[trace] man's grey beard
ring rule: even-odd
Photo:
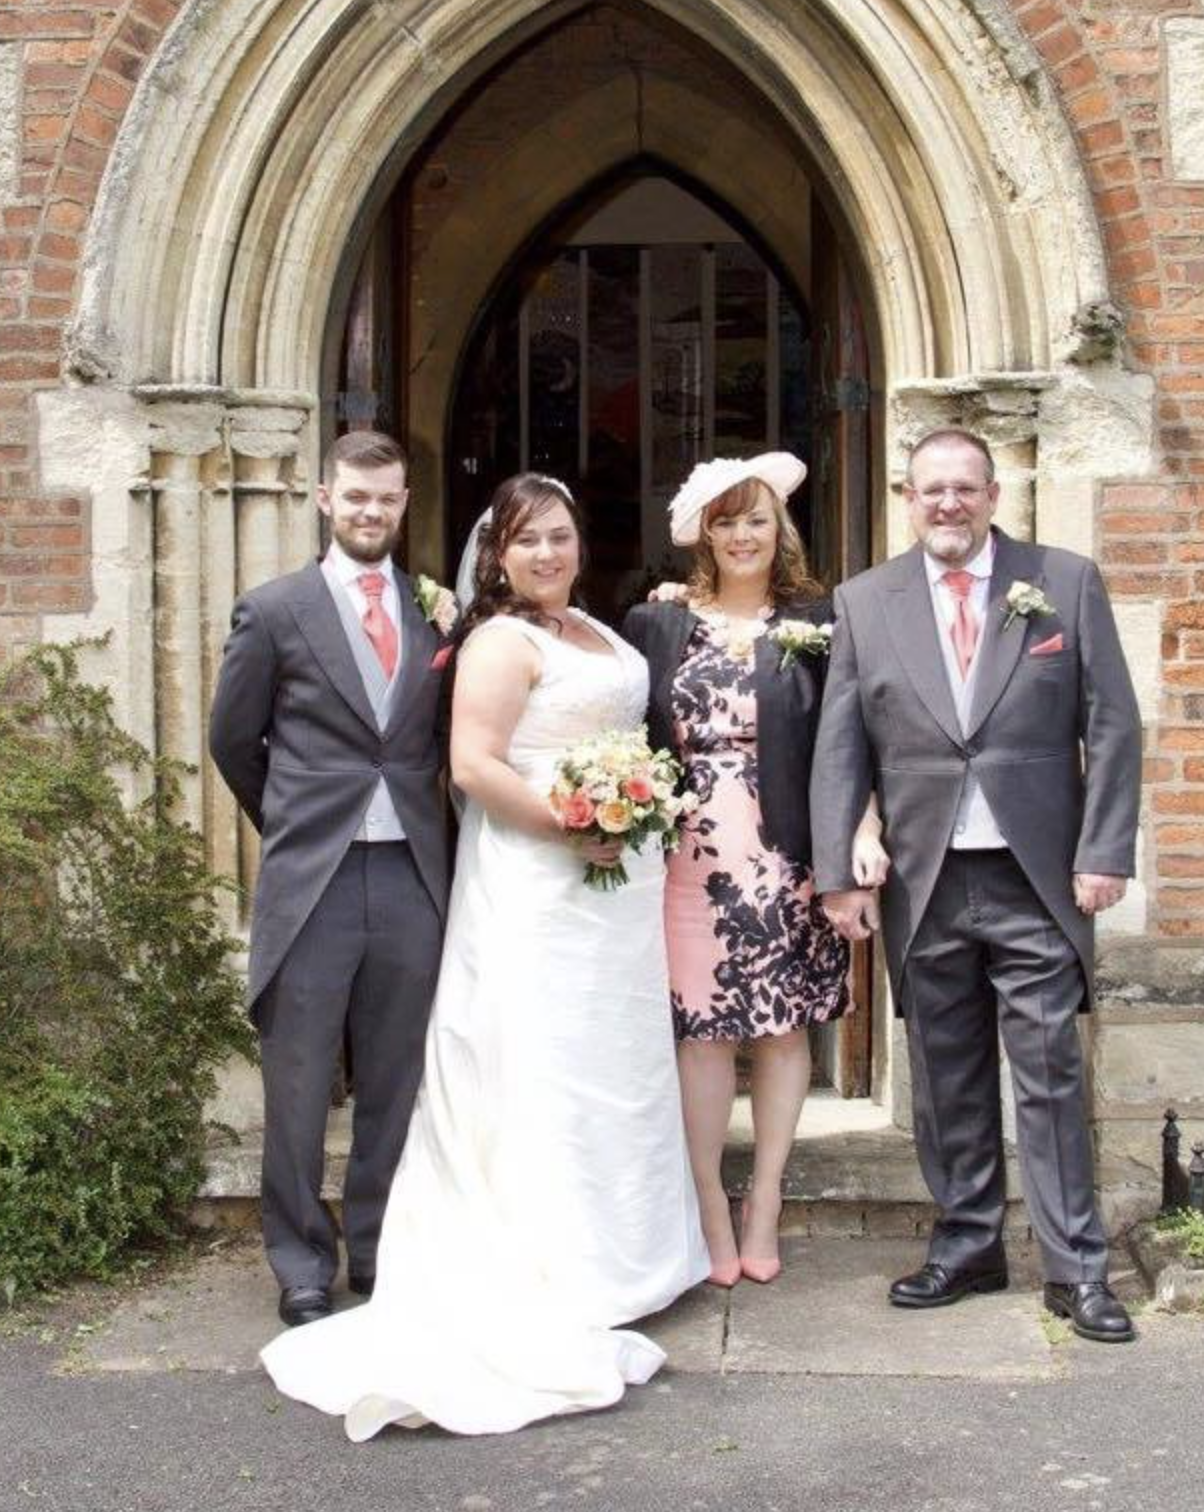
[[[931,529],[927,534],[924,541],[924,547],[930,555],[939,560],[944,560],[950,557],[963,558],[973,550],[973,534],[969,527],[939,526]]]

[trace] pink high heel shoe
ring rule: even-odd
[[[713,1265],[707,1280],[709,1284],[727,1289],[734,1287],[741,1278],[743,1271],[743,1265],[741,1260],[737,1258],[723,1265]]]
[[[742,1274],[749,1279],[760,1284],[769,1284],[781,1274],[782,1266],[781,1258],[756,1258],[740,1254],[739,1267]],[[741,1237],[746,1229],[749,1202],[746,1197],[741,1203]]]

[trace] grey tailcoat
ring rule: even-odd
[[[872,789],[878,792],[892,869],[883,893],[884,943],[897,1006],[908,952],[946,854],[967,770],[973,768],[999,827],[1032,886],[1071,942],[1084,965],[1088,1009],[1093,977],[1093,922],[1075,907],[1071,880],[1075,871],[1132,876],[1141,784],[1141,729],[1139,712],[1102,579],[1092,560],[1064,550],[1019,542],[995,528],[995,556],[973,703],[967,728],[959,723],[942,655],[920,546],[843,584],[835,593],[836,626],[811,779],[811,805],[816,883],[821,892],[852,888],[850,857],[853,835]],[[1041,587],[1057,613],[1017,618],[1005,629],[1007,592],[1017,579]],[[1032,654],[1033,648],[1061,633],[1064,648],[1051,654]]]
[[[332,593],[317,562],[248,592],[236,604],[211,713],[210,749],[221,774],[263,839],[252,919],[247,1003],[254,1007],[353,840],[373,792],[383,775],[420,875],[441,916],[445,917],[449,871],[439,740],[446,643],[418,609],[409,577],[396,572],[401,621],[401,661],[387,723],[380,729]]]

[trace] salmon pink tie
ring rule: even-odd
[[[391,679],[397,664],[399,649],[399,639],[397,630],[383,607],[382,599],[386,584],[386,577],[378,571],[367,571],[358,575],[357,582],[369,603],[361,621],[365,632],[375,651],[387,678]]]
[[[965,570],[953,570],[943,574],[942,580],[948,587],[956,602],[955,615],[951,628],[952,638],[962,678],[966,677],[976,649],[980,626],[969,601],[975,575]]]

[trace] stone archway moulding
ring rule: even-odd
[[[90,233],[73,357],[81,372],[118,380],[312,389],[333,281],[347,238],[391,163],[399,168],[430,122],[478,70],[526,34],[575,7],[526,0],[194,0],[172,29],[138,89],[114,152]],[[732,59],[777,108],[834,186],[870,271],[890,374],[909,379],[1047,367],[1071,344],[1078,312],[1107,298],[1102,251],[1073,142],[1043,74],[1016,32],[1005,48],[963,0],[712,0],[656,0],[655,7]]]
[[[233,815],[204,763],[202,719],[232,593],[306,555],[313,535],[304,500],[327,319],[341,263],[434,121],[473,79],[526,37],[579,7],[561,0],[191,0],[145,72],[117,139],[88,234],[82,290],[68,355],[81,387],[39,396],[43,483],[92,490],[97,600],[88,628],[113,630],[110,673],[127,724],[156,747],[202,768],[186,800],[225,869],[249,869],[231,850]],[[1086,180],[1050,81],[1001,0],[649,0],[649,5],[723,54],[765,96],[826,182],[861,257],[879,337],[878,363],[892,444],[932,419],[962,417],[984,423],[1002,443],[1013,523],[1091,550],[1095,479],[1144,472],[1149,465],[1151,385],[1120,367],[1109,328],[1105,261]],[[80,632],[79,616],[47,631]],[[887,543],[902,543],[892,514]]]

